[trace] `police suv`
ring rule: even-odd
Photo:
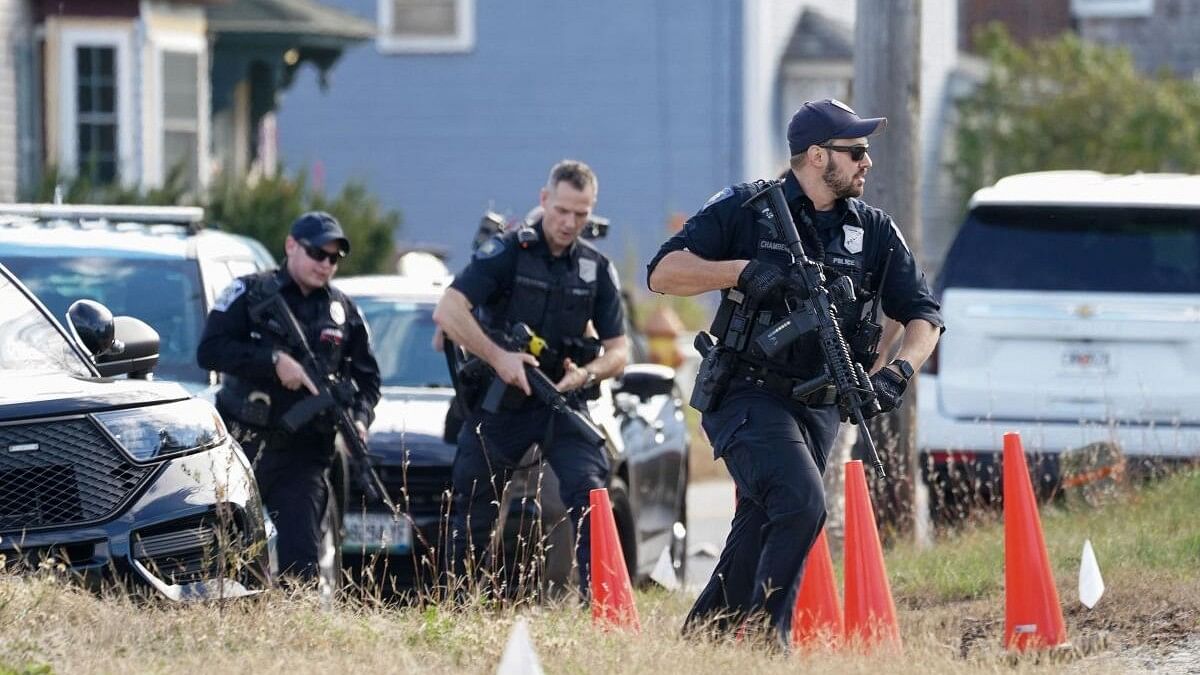
[[[1115,444],[1125,455],[1137,458],[1195,459],[1200,451],[1200,176],[1169,174],[1107,175],[1087,170],[1015,174],[975,193],[961,229],[948,254],[938,285],[947,330],[920,380],[918,442],[934,483],[949,480],[948,467],[967,463],[994,474],[991,463],[1000,452],[1005,431],[1020,431],[1027,452],[1037,454],[1042,470],[1035,472],[1043,488],[1054,489],[1060,452],[1099,443]]]
[[[129,316],[114,316],[101,304],[87,300],[70,304],[65,330],[4,265],[0,268],[0,570],[26,570],[48,565],[90,582],[128,581],[174,600],[228,598],[254,594],[269,584],[273,568],[266,521],[250,465],[211,404],[191,396],[179,385],[147,381],[158,359],[159,337],[151,327]]]
[[[196,394],[216,382],[216,375],[201,369],[196,362],[196,350],[207,314],[215,298],[236,277],[276,267],[271,254],[256,240],[204,227],[204,210],[196,207],[171,207],[40,204],[0,204],[0,260],[22,280],[60,321],[72,300],[86,297],[103,303],[115,313],[137,316],[157,331],[162,341],[157,377],[177,381]]]

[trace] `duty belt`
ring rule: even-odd
[[[744,382],[771,392],[782,397],[810,406],[823,405],[829,405],[836,402],[836,388],[832,385],[826,385],[802,396],[797,396],[793,394],[797,385],[805,381],[804,379],[788,377],[771,372],[763,367],[744,362],[738,362],[734,369],[734,380]]]

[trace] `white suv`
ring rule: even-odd
[[[1086,170],[1016,174],[974,194],[965,221],[950,250],[938,284],[947,330],[920,383],[918,441],[928,469],[943,469],[948,460],[992,461],[1001,450],[1004,431],[1020,431],[1027,452],[1038,454],[1048,469],[1039,473],[1046,481],[1055,478],[1058,452],[1099,442],[1116,443],[1127,456],[1186,458],[1200,454],[1200,176],[1173,174],[1106,175]]]

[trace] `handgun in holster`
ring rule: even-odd
[[[218,396],[218,410],[223,412],[230,434],[239,444],[248,457],[254,458],[271,442],[273,435],[269,428],[271,397],[264,392],[255,390],[235,404],[236,409],[226,415],[222,410],[226,407]]]
[[[271,399],[268,393],[256,390],[250,392],[243,401],[239,413],[235,416],[247,425],[258,427],[268,427],[270,420]]]
[[[717,344],[710,334],[700,331],[695,338],[694,345],[702,357],[690,400],[690,405],[701,413],[710,412],[717,408],[733,376],[736,354],[729,346]]]

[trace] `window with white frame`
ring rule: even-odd
[[[470,51],[474,47],[475,31],[474,24],[475,0],[378,0],[379,33],[377,42],[380,50],[386,53],[429,53]]]
[[[134,52],[132,27],[106,27],[70,25],[62,28],[57,49],[58,72],[47,74],[47,98],[55,103],[47,109],[57,111],[54,120],[48,120],[47,138],[58,166],[64,173],[82,176],[96,183],[118,183],[135,186],[141,179],[141,167],[135,141],[136,120],[132,60]]]
[[[77,46],[75,50],[76,95],[75,100],[76,171],[79,176],[86,177],[96,184],[108,184],[114,182],[118,175],[117,139],[119,126],[117,105],[118,89],[116,66],[116,48],[109,46]]]
[[[199,53],[163,50],[161,54],[162,82],[162,173],[164,180],[175,171],[181,171],[183,184],[194,192],[199,188],[200,160],[200,106]]]

